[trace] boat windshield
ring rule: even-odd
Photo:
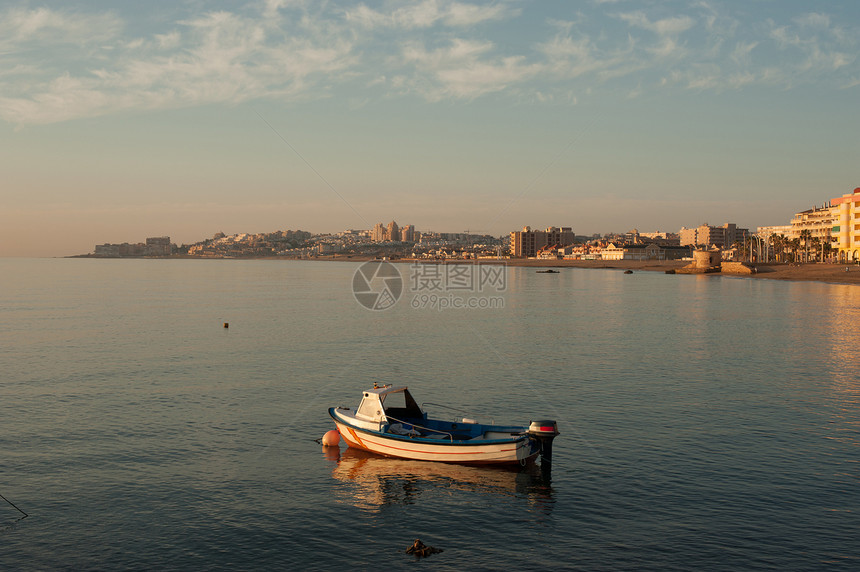
[[[402,390],[383,395],[382,398],[385,415],[399,419],[409,419],[422,418],[423,414],[420,408],[407,389]]]

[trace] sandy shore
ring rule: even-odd
[[[842,284],[860,284],[860,266],[850,266],[848,273],[844,264],[768,264],[756,265],[756,274],[711,273],[703,276],[734,276],[753,279],[765,279],[824,282]],[[582,268],[664,272],[668,270],[678,269],[690,264],[686,261],[600,261],[506,259],[504,263],[510,266],[545,268]],[[393,262],[411,263],[416,261],[404,259]],[[485,264],[492,261],[480,261]]]
[[[831,264],[767,264],[755,266],[756,274],[743,275],[725,272],[708,274],[705,276],[738,276],[743,278],[825,282],[843,284],[860,284],[860,266],[850,266],[848,272],[845,271],[847,265]],[[610,268],[639,271],[663,271],[685,267],[689,262],[673,261],[568,261],[524,261],[522,262],[541,263],[547,262],[551,264],[520,264],[516,261],[511,261],[512,265],[562,267],[566,266],[586,268]]]
[[[812,264],[768,264],[756,265],[756,274],[736,274],[728,272],[706,274],[702,276],[730,276],[754,279],[766,279],[804,281],[813,281],[838,284],[860,284],[860,266],[840,264],[810,263]],[[638,261],[562,260],[504,259],[500,261],[490,260],[479,260],[481,264],[501,263],[510,266],[544,268],[582,268],[664,272],[668,270],[676,270],[688,265],[689,261]],[[314,257],[313,260],[361,262],[370,260],[374,257],[355,255],[329,255]],[[437,263],[433,260],[404,258],[390,261],[403,264],[420,263]],[[300,261],[304,259],[279,257],[263,257],[259,259]],[[206,259],[201,257],[184,255],[174,255],[169,258]],[[446,262],[452,264],[472,263],[474,261],[453,259]],[[91,255],[84,255],[80,257],[94,257]]]
[[[860,284],[860,269],[857,265],[849,266],[842,264],[811,263],[794,265],[782,264],[758,265],[756,274],[750,276],[751,278],[804,281],[814,281],[843,284]]]

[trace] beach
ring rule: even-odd
[[[793,263],[771,263],[753,265],[755,273],[739,273],[727,271],[706,273],[702,276],[727,276],[757,279],[789,280],[794,281],[812,281],[837,284],[860,284],[860,266],[855,265],[820,263],[797,264]],[[533,267],[537,269],[560,268],[575,268],[608,269],[657,272],[676,271],[689,265],[690,261],[675,260],[671,261],[650,260],[646,261],[622,260],[546,260],[509,258],[500,260],[481,259],[476,262],[483,264],[502,263],[509,266],[524,267]],[[333,260],[358,262],[373,259],[360,256],[320,256],[316,260]],[[429,264],[443,262],[435,260],[402,258],[390,261],[394,263],[424,263]],[[473,263],[472,260],[450,259],[444,262],[451,264]]]
[[[753,265],[754,273],[740,273],[726,270],[701,274],[705,276],[728,276],[758,279],[791,280],[796,281],[813,281],[838,284],[860,284],[860,266],[854,265],[822,263],[771,263]],[[477,259],[478,264],[502,264],[519,267],[533,267],[537,269],[560,268],[574,268],[607,269],[660,272],[677,271],[689,265],[690,261],[675,260],[671,261],[650,260],[646,261],[626,260],[546,260],[508,258],[504,259]],[[448,259],[444,260],[400,258],[388,261],[399,264],[435,264],[439,263],[456,264],[467,264],[477,262],[470,259]],[[319,261],[364,262],[375,258],[362,255],[326,255],[310,258]],[[272,257],[240,257],[244,259],[279,260],[299,261],[308,259],[302,258],[274,256]],[[203,257],[188,255],[172,255],[168,257],[148,257],[152,258],[190,259],[209,259],[221,257]],[[70,258],[102,258],[87,254],[67,257]]]

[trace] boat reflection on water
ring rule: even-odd
[[[386,506],[402,504],[416,504],[422,495],[430,495],[441,490],[448,494],[452,491],[485,495],[497,495],[526,499],[531,506],[541,512],[548,514],[553,509],[552,489],[542,476],[539,467],[532,463],[517,470],[486,466],[470,466],[390,458],[351,448],[341,451],[334,446],[323,450],[326,459],[337,463],[332,470],[332,476],[343,483],[352,486],[339,490],[338,495],[342,501],[364,510],[377,511]]]
[[[323,446],[322,448],[323,454],[327,460],[336,462],[340,461],[341,456],[339,447],[329,447]]]

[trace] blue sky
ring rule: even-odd
[[[426,231],[505,233],[520,227],[572,226],[577,233],[677,230],[682,226],[735,222],[746,227],[787,223],[792,214],[860,187],[860,58],[860,4],[849,2],[738,1],[493,1],[323,2],[292,0],[223,2],[175,1],[5,2],[0,7],[0,255],[57,256],[91,251],[96,242],[138,242],[147,236],[170,235],[176,242],[194,242],[218,232],[262,232],[290,228],[329,233],[393,220]]]

